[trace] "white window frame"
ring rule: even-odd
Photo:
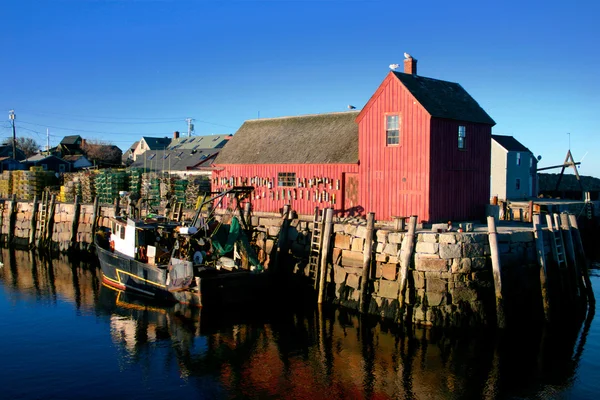
[[[458,128],[458,139],[457,146],[459,150],[466,150],[466,127],[461,125]]]
[[[386,142],[386,146],[396,146],[400,145],[400,137],[401,119],[399,114],[395,113],[385,114],[385,120]],[[396,117],[396,121],[395,126],[390,126],[390,118],[394,118],[392,117]]]
[[[516,165],[519,166],[521,165],[521,153],[519,152],[517,152],[516,157]]]
[[[279,172],[277,182],[278,180],[278,186],[281,187],[295,187],[297,181],[295,172]]]

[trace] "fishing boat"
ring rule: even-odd
[[[111,226],[100,231],[94,237],[104,283],[120,290],[133,291],[161,300],[174,301],[195,306],[220,305],[231,305],[254,300],[264,293],[269,284],[269,275],[258,262],[246,234],[250,226],[244,218],[240,205],[244,199],[249,199],[253,187],[235,187],[224,192],[212,193],[210,198],[205,198],[199,203],[195,217],[188,225],[160,217],[137,219],[118,216],[111,218]],[[235,206],[228,226],[212,218],[216,203],[221,203],[227,195]],[[201,212],[208,204],[209,214],[207,218],[200,217]]]

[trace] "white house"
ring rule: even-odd
[[[516,199],[520,199],[537,196],[537,189],[538,189],[536,172],[537,166],[537,160],[531,151],[512,136],[496,135],[492,135],[491,154],[491,197],[497,196],[499,200]]]

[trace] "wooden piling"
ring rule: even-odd
[[[322,305],[325,295],[327,268],[327,263],[330,255],[331,241],[333,222],[333,208],[326,208],[323,226],[321,256],[319,272],[319,280],[318,303]]]
[[[45,241],[46,245],[50,246],[51,241],[53,232],[55,210],[56,206],[56,202],[55,195],[51,195],[50,204],[48,209],[46,225],[45,234]]]
[[[417,220],[417,216],[411,216],[409,222],[408,231],[406,234],[401,247],[400,268],[399,300],[400,309],[404,306],[407,292],[407,280],[410,262],[415,246],[415,235]]]
[[[35,195],[33,201],[31,217],[29,236],[29,243],[28,241],[29,248],[31,248],[35,247],[35,243],[36,235],[38,211],[39,206],[38,197],[39,196]]]
[[[2,200],[0,204],[0,236],[2,233],[3,226],[4,220],[4,212],[6,204],[5,200]]]
[[[117,217],[120,215],[120,206],[119,197],[118,197],[114,199],[114,216]]]
[[[15,225],[16,219],[17,201],[16,194],[13,194],[12,199],[10,202],[9,207],[9,216],[8,239],[8,243],[12,242],[14,235]]]
[[[74,248],[76,246],[77,238],[77,233],[79,224],[80,214],[80,200],[78,195],[76,195],[74,201],[74,206],[73,204],[74,209],[72,225],[70,243],[71,241],[71,248]]]
[[[557,232],[559,239],[560,245],[562,249],[565,267],[561,270],[559,263],[559,270],[563,292],[566,291],[570,304],[574,304],[575,300],[575,295],[572,286],[574,286],[574,283],[571,278],[569,270],[570,266],[569,258],[571,258],[567,256],[567,251],[562,226],[560,222],[560,217],[558,213],[552,213],[554,230]],[[557,251],[560,258],[560,252]]]
[[[275,264],[276,270],[280,270],[283,255],[287,247],[287,236],[289,225],[289,219],[291,208],[289,204],[288,205],[284,205],[282,215],[282,220],[279,233],[276,250],[276,257]]]
[[[248,226],[250,227],[252,226],[251,221],[251,204],[249,201],[244,204],[244,212],[243,214]]]
[[[541,218],[539,214],[534,214],[532,217],[534,234],[538,261],[540,268],[540,284],[543,308],[546,321],[551,321],[551,310],[548,286],[547,266],[546,261],[543,236],[543,233],[540,226]]]
[[[572,265],[572,269],[569,270],[570,281],[574,282],[573,283],[572,288],[574,295],[578,298],[580,297],[582,288],[580,287],[582,282],[580,278],[579,268],[577,262],[577,258],[575,254],[574,243],[573,241],[571,228],[569,219],[568,214],[564,213],[560,213],[561,228],[563,229],[565,241],[566,250],[570,260],[570,265]]]
[[[577,217],[571,213],[569,216],[570,224],[573,229],[575,247],[578,248],[578,252],[582,261],[581,265],[581,269],[582,277],[584,281],[585,285],[585,293],[591,308],[595,308],[595,297],[589,276],[588,267],[588,262],[586,258],[580,231],[578,227]]]
[[[490,248],[493,272],[496,301],[497,322],[498,328],[505,328],[506,324],[503,298],[502,293],[501,265],[498,244],[495,220],[493,216],[487,217],[488,229],[488,236]]]
[[[368,291],[368,284],[371,273],[372,250],[373,242],[374,225],[375,215],[373,212],[367,213],[367,224],[365,241],[363,251],[363,264],[362,268],[361,291],[360,312],[364,313],[368,311],[369,302]]]
[[[94,242],[97,226],[97,221],[99,214],[99,205],[98,198],[97,195],[94,199],[92,215],[92,220],[91,218],[92,224],[92,241]]]

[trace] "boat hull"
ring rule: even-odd
[[[192,289],[176,291],[169,291],[167,287],[167,277],[168,273],[166,268],[157,267],[140,262],[132,258],[105,249],[99,246],[96,246],[101,269],[103,282],[118,289],[132,291],[163,300],[168,301],[184,303],[196,306],[200,306],[200,299],[197,289]]]
[[[121,290],[137,292],[158,299],[197,306],[206,306],[217,307],[224,306],[247,305],[262,299],[269,291],[271,284],[270,273],[256,273],[248,271],[219,271],[215,270],[201,272],[195,275],[195,287],[176,291],[170,291],[167,286],[168,269],[145,264],[129,257],[105,249],[97,245],[98,256],[102,272],[103,283]]]

